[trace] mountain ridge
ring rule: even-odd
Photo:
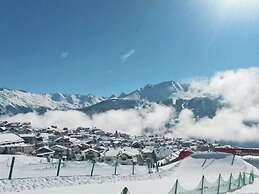
[[[90,115],[111,110],[141,108],[148,106],[152,103],[156,103],[173,107],[179,112],[185,108],[193,109],[197,116],[207,116],[212,117],[217,106],[213,99],[194,96],[190,97],[189,84],[184,84],[174,81],[166,81],[156,84],[148,84],[143,87],[128,93],[123,93],[117,96],[113,95],[110,97],[101,97],[90,94],[85,95],[77,94],[49,93],[34,93],[22,90],[2,88],[0,90],[0,115],[14,115],[22,113],[36,112],[40,114],[44,113],[49,110],[59,110],[63,111],[68,110],[78,110]],[[205,106],[212,106],[211,110]]]

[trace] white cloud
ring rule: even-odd
[[[253,107],[259,104],[259,89],[258,91],[259,85],[259,68],[247,68],[249,69],[228,70],[230,71],[220,72],[216,73],[210,80],[207,80],[195,82],[195,80],[192,84],[192,88],[193,92],[213,95],[217,96],[221,96],[224,98],[225,102],[230,104],[234,108],[243,109],[241,108]]]
[[[60,56],[61,59],[65,59],[68,58],[69,54],[70,56],[70,52],[66,51],[65,51],[61,53]]]
[[[128,58],[132,56],[134,53],[135,55],[136,50],[134,49],[131,50],[121,56],[121,62],[124,63],[126,62]]]
[[[259,137],[259,128],[257,125],[249,126],[245,125],[243,121],[248,121],[259,122],[259,68],[249,68],[247,69],[239,69],[216,73],[210,80],[196,81],[192,82],[192,92],[193,92],[199,95],[210,95],[222,98],[222,103],[224,103],[224,108],[218,110],[215,117],[211,119],[209,118],[203,118],[197,121],[193,118],[193,113],[189,110],[182,111],[180,115],[180,123],[173,129],[174,133],[183,136],[203,137],[213,139],[244,142],[247,141],[257,141]]]
[[[20,114],[10,117],[2,117],[1,120],[16,121],[22,121],[31,122],[33,127],[41,128],[44,127],[48,127],[52,125],[56,125],[61,128],[68,127],[68,128],[87,127],[92,127],[94,126],[105,130],[112,131],[116,130],[128,133],[133,135],[140,135],[144,129],[148,128],[157,130],[165,128],[163,127],[168,121],[173,113],[173,110],[165,106],[154,104],[152,106],[144,109],[138,110],[134,109],[124,110],[111,110],[103,113],[95,114],[90,117],[83,113],[78,111],[49,111],[42,115],[39,115],[35,113]]]
[[[256,127],[249,127],[244,125],[243,121],[244,117],[243,113],[237,112],[230,109],[223,109],[218,111],[216,116],[212,119],[208,118],[203,118],[197,122],[193,117],[193,113],[189,110],[185,110],[181,112],[180,117],[180,123],[173,129],[175,134],[176,135],[188,137],[199,137],[212,139],[229,141],[238,142],[242,142],[257,141],[259,137],[259,129]]]

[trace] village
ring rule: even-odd
[[[75,129],[70,129],[66,128],[60,129],[56,126],[51,126],[47,128],[43,128],[39,129],[33,128],[29,122],[14,122],[10,123],[6,121],[2,121],[0,124],[0,154],[21,154],[47,158],[49,160],[53,158],[65,160],[74,160],[78,161],[87,160],[112,164],[116,161],[125,165],[134,163],[139,165],[143,165],[150,161],[155,162],[160,161],[161,165],[169,163],[177,156],[181,150],[202,151],[208,151],[213,145],[202,139],[198,139],[168,138],[155,135],[149,136],[131,136],[127,134],[116,131],[114,133],[103,131],[105,130],[94,128],[85,128],[79,127]]]

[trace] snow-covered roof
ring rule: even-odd
[[[40,133],[40,137],[42,137],[44,142],[48,142],[49,138],[55,136],[52,134],[44,133]]]
[[[146,147],[140,151],[142,151],[142,153],[147,153],[145,154],[152,153],[153,152],[153,148],[149,147]]]
[[[104,156],[109,157],[115,157],[121,153],[121,149],[109,148],[109,150],[104,153]]]
[[[64,146],[59,145],[55,145],[51,147],[53,148],[52,149],[58,148],[59,149],[67,150],[70,149]]]
[[[16,143],[4,145],[0,145],[0,147],[30,147],[33,145],[31,144],[27,144],[23,142],[19,143]]]
[[[140,151],[139,153],[138,149],[127,147],[124,148],[120,151],[122,152],[120,153],[125,154],[129,156],[135,156],[140,154]]]
[[[37,156],[41,156],[49,154],[52,154],[56,151],[54,151],[47,146],[44,146],[39,148],[35,151],[37,152]],[[42,151],[44,152],[41,152]]]
[[[76,144],[80,144],[81,142],[79,139],[70,137],[68,136],[60,136],[62,137],[58,137],[58,138],[54,140],[56,142],[63,139],[66,140],[68,140],[72,143],[76,145]]]
[[[89,149],[83,150],[82,153],[94,152],[100,154],[100,152],[94,149],[90,148]]]
[[[31,137],[35,137],[36,135],[32,133],[28,133],[30,134],[20,134],[18,135],[22,138]]]
[[[76,145],[81,143],[81,141],[80,140],[76,138],[71,138],[70,136],[69,141]]]
[[[63,139],[66,140],[64,139],[69,139],[69,137],[67,136],[63,136],[56,138],[54,141],[56,142]]]
[[[38,148],[36,151],[42,150],[43,149],[47,150],[51,152],[54,152],[51,148],[47,146],[45,146]]]
[[[20,143],[25,141],[22,139],[22,138],[15,134],[11,133],[3,133],[1,134],[0,135],[0,145],[11,144],[16,143]]]

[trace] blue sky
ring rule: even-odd
[[[193,78],[210,76],[215,72],[227,69],[245,68],[251,66],[258,66],[259,52],[259,11],[253,3],[245,7],[242,0],[235,0],[239,3],[226,6],[225,2],[234,0],[129,0],[32,0],[1,0],[0,5],[0,65],[1,69],[0,86],[39,92],[92,93],[98,95],[108,96],[114,93],[126,92],[143,86],[148,83],[157,83],[162,81],[171,80],[185,81]],[[256,0],[251,0],[251,2],[259,2]]]

